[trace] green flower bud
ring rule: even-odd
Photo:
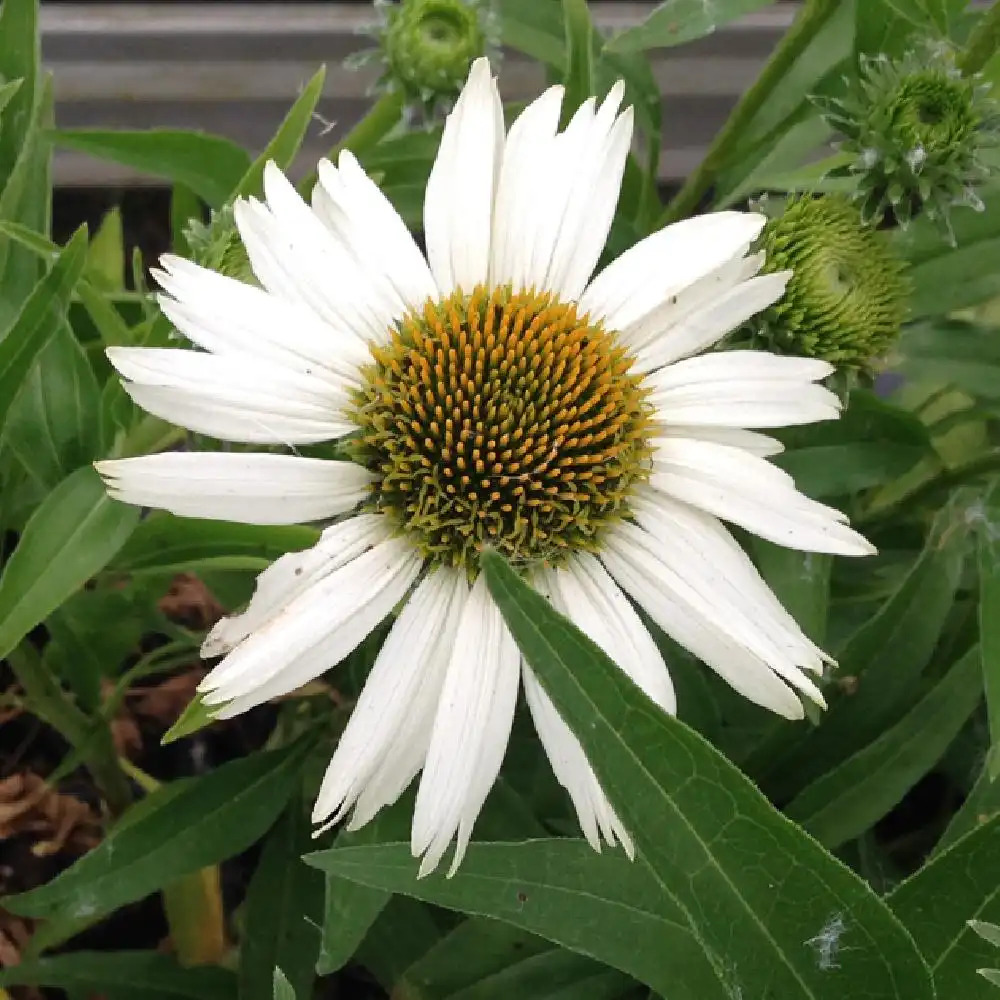
[[[437,111],[447,111],[458,95],[475,59],[491,52],[498,43],[496,23],[486,0],[402,0],[398,2],[374,1],[382,16],[382,25],[373,32],[379,48],[358,53],[349,59],[348,64],[356,68],[378,61],[383,66],[378,85],[381,90],[401,92],[410,110],[422,113],[425,119],[431,119]]]
[[[956,67],[952,52],[942,44],[921,55],[910,53],[896,62],[884,56],[862,59],[860,84],[842,99],[817,99],[826,120],[841,133],[840,149],[854,158],[846,171],[856,177],[863,221],[877,223],[888,213],[903,227],[920,212],[937,222],[950,241],[954,242],[950,219],[951,207],[963,204],[982,211],[982,203],[975,189],[991,174],[982,152],[997,144],[1000,133],[1000,107],[989,96],[990,89],[976,77],[963,77]]]
[[[194,262],[222,274],[250,284],[257,283],[245,248],[235,223],[231,204],[227,205],[217,211],[213,211],[207,224],[195,220],[191,221],[185,234]]]
[[[764,272],[793,271],[784,296],[757,318],[754,333],[775,351],[822,359],[846,370],[869,370],[894,344],[906,314],[909,285],[900,262],[893,256],[886,235],[862,223],[857,207],[842,196],[801,197],[790,200],[780,215],[770,220],[762,232],[758,248],[766,253]]]

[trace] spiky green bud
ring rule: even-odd
[[[461,90],[473,61],[482,55],[493,54],[499,38],[496,21],[488,0],[401,0],[397,2],[375,0],[375,7],[381,12],[381,25],[372,31],[378,48],[357,53],[347,61],[355,69],[379,62],[383,70],[376,87],[381,90],[401,93],[409,112],[422,114],[426,121],[449,109]]]
[[[194,219],[190,222],[185,234],[193,259],[196,263],[225,275],[247,283],[255,284],[256,280],[245,248],[236,226],[231,205],[227,205],[213,212],[207,224]]]
[[[793,271],[784,296],[756,320],[754,331],[772,350],[826,360],[843,370],[870,370],[895,342],[906,314],[908,286],[901,263],[893,256],[886,235],[863,224],[856,206],[842,196],[800,197],[789,200],[781,214],[767,222],[757,248],[765,252],[765,272]]]
[[[884,56],[862,59],[860,80],[851,92],[841,99],[816,99],[826,120],[841,134],[840,149],[852,157],[846,171],[855,177],[863,221],[877,223],[889,213],[903,227],[921,212],[937,222],[950,241],[954,242],[949,213],[954,206],[966,205],[981,211],[983,206],[976,189],[991,173],[982,153],[1000,141],[1000,107],[990,96],[990,87],[976,77],[963,77],[956,67],[954,55],[946,45],[940,44],[893,61]]]

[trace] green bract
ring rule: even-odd
[[[949,215],[953,206],[966,205],[981,211],[982,203],[976,189],[991,173],[982,153],[996,144],[1000,129],[1000,114],[987,86],[977,77],[963,77],[956,67],[950,50],[940,46],[921,53],[911,52],[899,60],[861,57],[861,73],[855,87],[844,98],[819,100],[825,118],[842,136],[840,148],[853,157],[846,171],[856,177],[863,221],[880,222],[888,213],[902,226],[921,213],[936,221],[953,241]]]
[[[894,257],[883,234],[863,224],[856,206],[841,196],[805,197],[790,200],[781,214],[767,223],[759,244],[766,254],[765,271],[793,271],[785,295],[758,319],[757,330],[773,349],[826,360],[844,369],[867,369],[887,352],[896,339],[906,313],[908,284],[899,261]]]
[[[195,262],[230,277],[249,283],[256,283],[247,253],[234,221],[232,205],[227,205],[217,211],[213,211],[207,224],[192,219],[185,234]]]

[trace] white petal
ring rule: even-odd
[[[126,381],[125,389],[140,407],[179,426],[228,441],[290,445],[334,439],[355,428],[342,414],[348,396],[320,378],[290,371],[256,359],[227,357],[192,350],[108,347],[107,357]]]
[[[843,513],[819,503],[798,492],[790,476],[765,461],[741,449],[703,440],[687,440],[680,438],[659,438],[653,460],[653,472],[649,481],[651,486],[780,545],[803,550],[857,556],[873,554],[875,550],[865,539],[847,526]]]
[[[543,108],[535,132],[539,139],[529,156],[526,139],[510,172],[519,194],[504,210],[506,219],[497,222],[498,227],[508,229],[508,240],[523,241],[524,265],[521,276],[526,286],[554,293],[564,301],[578,298],[604,246],[618,198],[632,133],[632,110],[616,115],[624,92],[622,85],[616,84],[598,110],[592,97],[580,106],[563,132],[546,139],[556,98],[551,97]],[[519,223],[510,218],[508,212],[524,212],[529,205],[531,220]]]
[[[166,452],[161,454],[94,463],[112,497],[138,506],[160,508],[180,516],[221,520],[252,524],[296,524],[328,518],[352,509],[369,494],[374,476],[356,463],[272,454]]]
[[[673,502],[647,488],[634,498],[633,512],[639,526],[654,539],[656,556],[667,566],[704,602],[706,617],[710,616],[718,628],[761,658],[786,681],[820,705],[825,705],[822,693],[801,671],[822,672],[823,663],[830,659],[804,635],[796,622],[781,605],[762,579],[749,558],[717,520],[683,504]]]
[[[766,218],[760,215],[734,212],[718,212],[688,219],[669,226],[645,238],[621,255],[596,276],[581,298],[581,310],[611,329],[626,331],[686,289],[710,276],[724,266],[742,258],[763,227]]]
[[[655,419],[664,425],[681,424],[745,428],[786,426],[836,418],[842,405],[836,395],[814,381],[831,373],[832,369],[827,363],[810,359],[778,356],[756,351],[725,351],[682,360],[646,376],[645,384],[651,390],[649,399],[656,412]]]
[[[701,308],[674,319],[668,329],[661,325],[670,321],[669,315],[655,314],[635,332],[638,339],[641,335],[646,341],[646,346],[636,352],[634,370],[638,372],[647,372],[713,346],[725,336],[781,298],[791,275],[790,270],[751,278],[732,287]]]
[[[319,181],[313,192],[313,207],[317,214],[355,258],[364,271],[384,274],[400,298],[410,309],[417,309],[428,299],[437,297],[437,289],[427,263],[402,219],[380,189],[366,174],[350,151],[344,149],[335,168],[328,160],[321,160],[318,166]]]
[[[569,794],[585,837],[595,851],[601,852],[601,836],[611,845],[621,842],[630,859],[635,854],[631,839],[607,799],[578,741],[561,717],[528,666],[524,663],[522,672],[526,699],[537,732],[556,778]]]
[[[289,693],[343,660],[393,609],[416,579],[423,562],[404,539],[390,538],[318,580],[280,609],[276,615],[249,635],[199,684],[205,704],[222,706],[216,718],[230,718],[268,700]]]
[[[600,558],[614,578],[664,631],[702,660],[745,697],[786,717],[796,719],[804,715],[801,701],[765,662],[716,626],[699,605],[690,604],[670,584],[676,583],[676,573],[658,558],[650,536],[634,525],[623,524],[612,528],[607,534]]]
[[[542,277],[531,272],[532,254],[545,188],[539,177],[540,172],[551,169],[551,163],[546,162],[556,135],[564,87],[553,86],[525,108],[512,125],[505,144],[497,187],[491,249],[490,282],[495,285],[512,284],[516,291],[540,284]]]
[[[582,552],[573,556],[563,568],[539,574],[539,584],[557,611],[569,618],[596,644],[660,707],[671,714],[676,713],[676,699],[670,676],[658,647],[632,606],[596,557],[588,553]]]
[[[245,612],[222,619],[211,629],[201,648],[201,657],[208,659],[228,653],[249,635],[266,625],[313,585],[356,558],[372,547],[391,537],[391,527],[386,517],[370,514],[361,514],[327,528],[313,546],[306,550],[288,553],[280,557],[257,577],[254,593]]]
[[[618,202],[625,166],[632,140],[633,112],[631,106],[615,118],[625,87],[619,82],[613,88],[596,114],[582,162],[577,164],[553,251],[546,285],[564,300],[577,300],[583,292],[605,245]]]
[[[520,655],[516,645],[481,576],[474,585],[463,610],[445,678],[414,811],[411,845],[414,856],[422,856],[421,877],[435,870],[452,840],[456,840],[455,856],[449,874],[453,874],[465,853],[474,823],[497,776],[509,738],[517,697]]]
[[[535,582],[559,612],[569,618],[593,641],[602,648],[645,693],[669,713],[676,711],[676,700],[669,674],[654,641],[633,608],[595,557],[584,552],[573,557],[564,568],[539,573]],[[535,725],[558,780],[567,790],[574,804],[584,834],[594,848],[600,851],[600,835],[610,844],[620,841],[629,855],[633,853],[632,843],[598,782],[579,742],[559,715],[528,666],[524,664],[523,669],[526,697]]]
[[[321,320],[335,329],[343,339],[353,337],[363,342],[384,342],[390,327],[405,311],[405,305],[389,284],[383,273],[363,270],[272,163],[264,171],[265,204],[253,199],[238,201],[234,207],[234,217],[256,277],[271,293],[308,308]]]
[[[395,801],[423,765],[458,622],[469,589],[462,572],[440,569],[427,576],[409,597],[377,657],[321,785],[312,816],[314,823],[335,824],[357,803],[350,825],[352,829],[362,826],[384,806]]]
[[[468,80],[446,121],[439,150],[427,183],[424,207],[424,224],[428,258],[439,293],[446,296],[459,287],[467,292],[488,279],[494,196],[503,149],[503,110],[488,60],[480,57],[472,65]]]
[[[329,380],[335,385],[358,382],[358,366],[371,362],[370,352],[361,340],[352,334],[345,336],[321,320],[310,310],[297,302],[280,298],[260,288],[229,278],[173,255],[165,255],[160,262],[164,270],[153,270],[154,276],[168,294],[159,296],[160,308],[181,333],[198,346],[217,354],[254,358]]]
[[[784,452],[784,445],[779,441],[769,436],[752,431],[729,427],[702,427],[679,425],[668,425],[657,428],[657,437],[653,443],[660,437],[667,438],[676,437],[714,442],[740,448],[754,455],[765,458]]]
[[[677,388],[698,384],[710,384],[720,381],[738,380],[771,382],[786,381],[795,383],[819,381],[834,372],[833,366],[824,361],[808,358],[778,355],[756,350],[734,350],[706,354],[681,361],[647,377],[647,382],[658,390]]]

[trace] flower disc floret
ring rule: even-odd
[[[473,574],[482,545],[489,544],[516,561],[556,563],[576,550],[592,550],[602,528],[626,515],[631,487],[647,476],[649,412],[639,377],[631,373],[631,361],[612,333],[548,294],[479,287],[467,296],[460,291],[402,320],[386,346],[373,348],[374,363],[366,370],[355,413],[363,461],[379,476],[378,502],[426,557],[439,564],[464,567]]]

